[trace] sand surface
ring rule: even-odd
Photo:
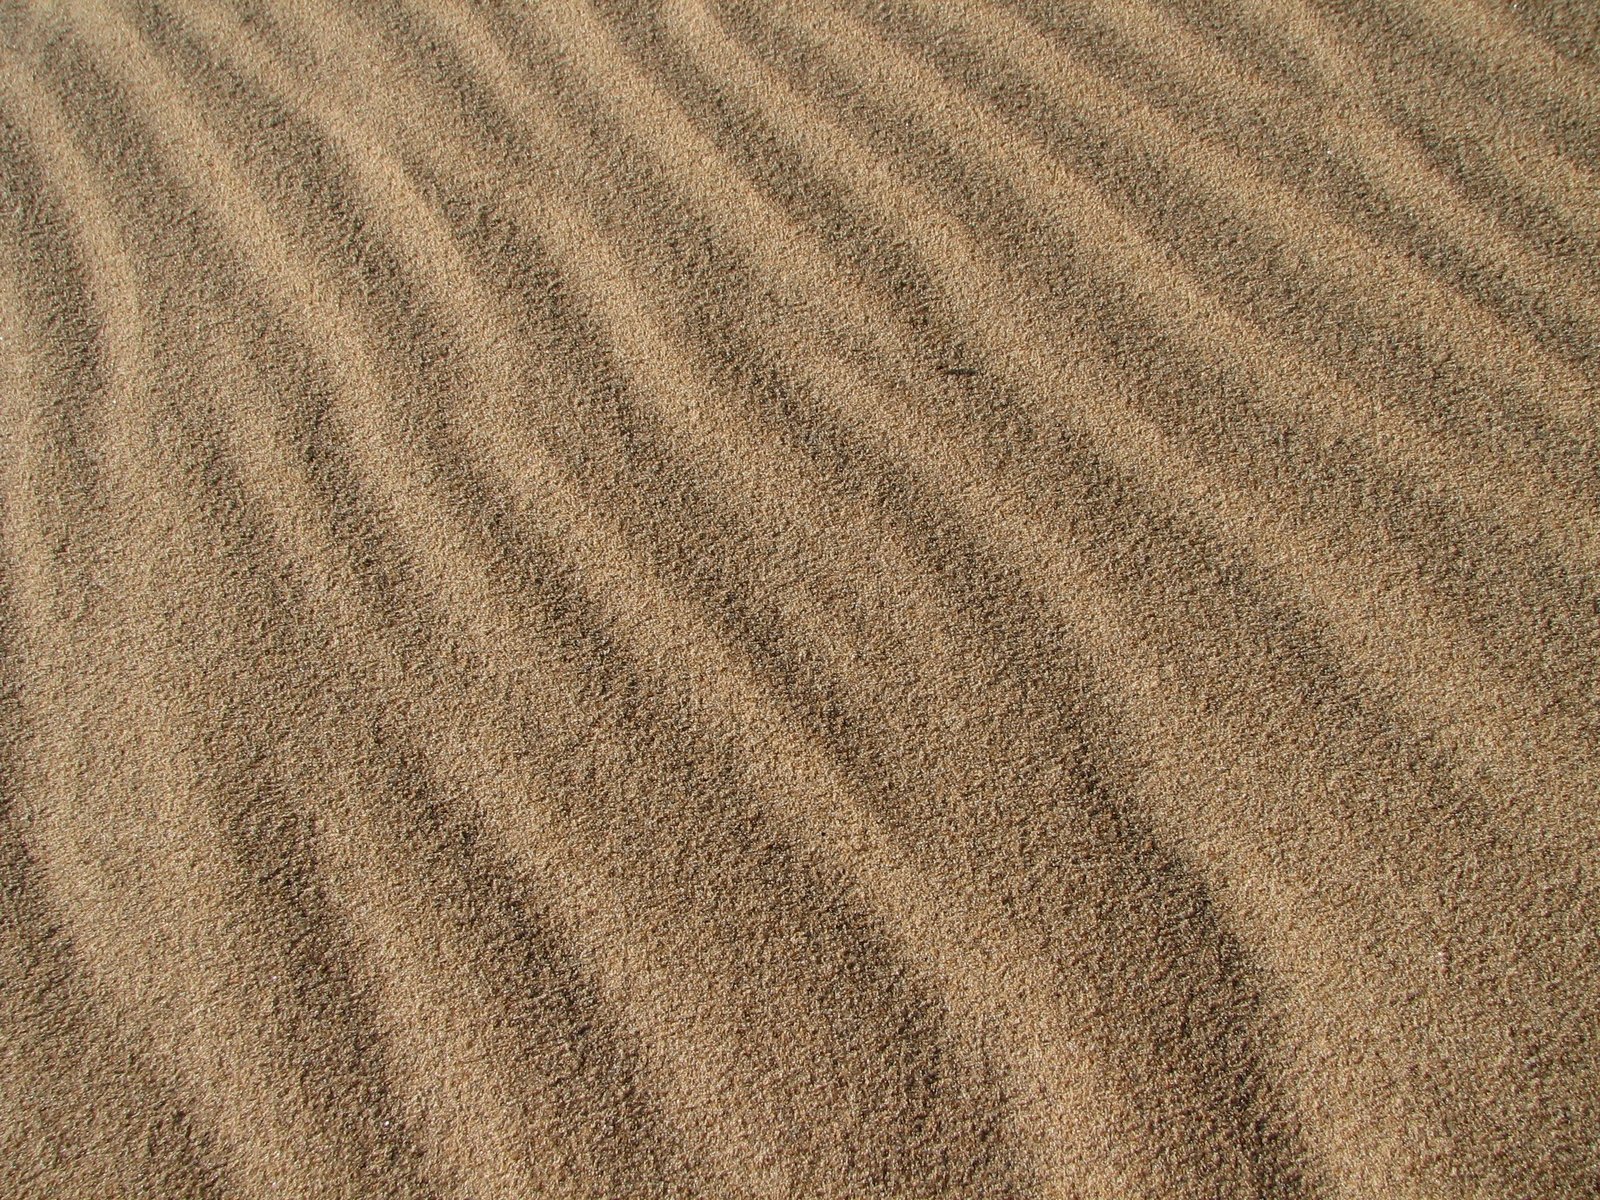
[[[8,1197],[1154,1197],[1546,1198],[1600,1195],[1600,7],[1437,0],[1042,3],[547,0],[0,2],[0,1195]]]

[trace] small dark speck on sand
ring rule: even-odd
[[[979,374],[977,368],[944,365],[939,368],[941,372],[947,376],[956,377],[973,377]]]

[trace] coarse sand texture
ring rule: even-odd
[[[1600,1196],[1600,2],[1569,0],[0,0],[0,1200],[1074,1199],[1591,1200]]]

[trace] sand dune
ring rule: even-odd
[[[1040,1196],[1581,1197],[1600,1190],[1600,29],[1590,6],[1391,0],[1345,4],[687,0],[59,3],[0,5],[1,770],[0,1193],[20,1197]]]

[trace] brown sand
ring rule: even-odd
[[[0,1193],[7,1197],[1063,1196],[1556,1197],[1600,1195],[1600,5],[1420,3],[770,3],[765,0],[3,3],[0,24],[0,395],[3,399],[3,917],[0,922]]]

